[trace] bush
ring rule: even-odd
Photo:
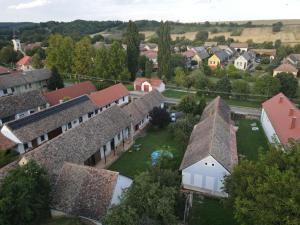
[[[255,69],[261,71],[263,69],[262,66],[258,65],[258,67],[257,65]]]
[[[161,128],[166,127],[170,122],[170,116],[168,112],[167,112],[165,108],[155,107],[150,113],[150,123],[154,126]]]

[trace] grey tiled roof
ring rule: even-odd
[[[48,172],[53,182],[59,173],[64,163],[67,162],[83,165],[86,160],[95,153],[100,150],[100,148],[124,129],[130,126],[131,121],[128,115],[118,106],[113,106],[78,126],[58,136],[24,155],[25,158],[34,160],[45,168]]]
[[[133,125],[135,126],[136,125],[145,118],[154,107],[159,107],[164,101],[163,97],[156,89],[132,102],[124,107],[124,109],[131,117],[133,121]]]
[[[4,118],[10,116],[15,115],[22,112],[39,107],[40,106],[45,106],[47,103],[44,97],[39,91],[35,90],[34,91],[30,91],[26,93],[19,94],[3,97],[0,98],[0,118]]]
[[[51,76],[51,71],[46,69],[36,69],[38,70],[34,70],[25,72],[19,72],[0,76],[0,89],[6,89],[12,87],[14,87],[31,83],[34,83],[40,81],[48,80]]]
[[[228,60],[229,56],[227,52],[224,50],[217,52],[214,54],[219,58],[221,62],[223,62],[227,60]]]
[[[101,220],[106,213],[110,205],[115,187],[117,182],[118,174],[117,172],[85,166],[68,163],[64,163],[63,167],[55,184],[53,190],[52,199],[53,197],[52,207],[71,215],[87,217],[96,220]]]
[[[206,50],[205,48],[204,50],[198,51],[197,52],[197,53],[202,60],[210,57],[209,56],[209,55],[207,51]]]
[[[50,107],[42,111],[37,112],[30,115],[21,119],[16,120],[6,123],[6,126],[24,143],[32,140],[40,136],[64,125],[88,113],[89,112],[93,112],[97,107],[88,97],[86,94],[77,98],[68,101],[61,104]]]
[[[232,171],[233,167],[237,162],[237,157],[235,129],[231,124],[230,113],[230,109],[226,103],[218,97],[208,105],[205,109],[201,118],[201,120],[194,128],[190,138],[189,144],[186,151],[180,167],[180,171],[200,161],[208,156],[212,156],[216,160],[226,169],[230,172]]]

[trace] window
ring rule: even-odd
[[[106,145],[103,146],[103,151],[106,152]]]
[[[45,135],[43,135],[40,137],[41,141],[41,142],[45,141]]]
[[[29,148],[28,143],[24,143],[24,149],[27,150]]]
[[[91,113],[88,113],[88,118],[91,118],[93,114],[93,112],[89,112]]]
[[[115,103],[118,104],[119,102],[119,100],[116,100]]]
[[[100,112],[102,112],[102,108],[100,108]]]
[[[31,114],[35,112],[34,110],[30,110],[30,114]]]
[[[214,166],[214,164],[211,165]]]
[[[98,114],[98,110],[99,109],[95,110],[95,114]]]
[[[72,125],[70,121],[67,126],[68,126],[68,129],[71,129],[72,127]]]
[[[207,165],[207,163],[204,164]]]
[[[123,101],[125,101],[125,97],[123,96],[122,100],[123,98]]]
[[[12,86],[11,91],[14,92],[15,92],[15,90]]]
[[[121,138],[121,134],[119,132],[118,136],[118,140],[122,139]]]
[[[82,123],[83,121],[82,115],[80,118],[79,116],[79,123]]]
[[[30,82],[29,84],[29,88],[33,87],[32,86]]]
[[[5,94],[7,94],[7,89],[4,89],[3,92]]]

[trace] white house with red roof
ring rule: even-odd
[[[153,78],[139,77],[135,79],[134,84],[134,89],[135,91],[150,92],[154,89],[156,89],[160,92],[166,91],[165,90],[165,86],[164,82],[161,79],[157,78]]]
[[[296,78],[298,71],[298,69],[293,66],[293,65],[285,63],[286,64],[282,64],[273,70],[273,76],[275,76],[280,73],[290,73],[294,75]]]
[[[27,71],[33,70],[33,67],[31,65],[31,57],[29,56],[25,56],[19,60],[16,64],[18,70]]]
[[[300,111],[284,94],[280,93],[279,94],[264,102],[262,105],[261,123],[267,137],[270,143],[279,143],[283,145],[286,145],[290,139],[297,141],[300,141]]]
[[[100,112],[114,105],[122,106],[128,104],[129,102],[129,92],[125,86],[121,83],[117,84],[107,88],[90,94],[89,97],[99,108]]]
[[[148,59],[153,62],[154,69],[155,68],[159,67],[158,66],[157,55],[158,57],[158,52],[153,50],[149,50],[141,52],[141,55],[146,57]]]

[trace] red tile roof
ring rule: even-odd
[[[273,70],[276,71],[290,73],[297,73],[298,71],[293,65],[289,64],[285,63],[287,64],[283,64],[278,67],[275,69]]]
[[[10,73],[10,70],[8,68],[1,66],[0,67],[0,76],[2,74],[6,74]]]
[[[152,50],[147,50],[149,51],[145,51],[141,53],[141,55],[145,55],[148,59],[156,59],[157,57],[158,52],[157,54],[157,52]]]
[[[284,94],[280,93],[273,97],[262,104],[263,108],[267,114],[270,121],[279,139],[282,144],[287,144],[289,139],[300,140],[300,111]],[[291,128],[293,117],[295,121],[294,128]]]
[[[82,82],[80,83],[53,91],[45,93],[44,94],[45,97],[47,101],[51,105],[55,105],[60,103],[60,100],[64,99],[65,97],[74,98],[78,97],[85,94],[89,94],[98,90],[96,88],[90,81],[85,81],[87,82]]]
[[[16,145],[14,142],[7,138],[0,132],[0,150],[6,150],[10,149]]]
[[[191,58],[195,56],[196,54],[194,51],[190,50],[183,52],[182,55],[188,58]]]
[[[21,66],[22,65],[26,65],[30,64],[31,58],[30,56],[25,56],[17,62],[16,65]]]
[[[149,78],[143,77],[139,77],[135,79],[134,84],[137,85],[143,85],[141,84],[145,82],[145,81],[149,82],[152,86],[157,87],[159,87],[162,82],[162,80],[158,78]]]
[[[105,89],[95,92],[91,93],[89,96],[90,98],[94,103],[100,107],[102,107],[112,103],[117,100],[121,98],[129,95],[129,93],[127,89],[123,84],[119,83],[119,84],[114,85]]]

